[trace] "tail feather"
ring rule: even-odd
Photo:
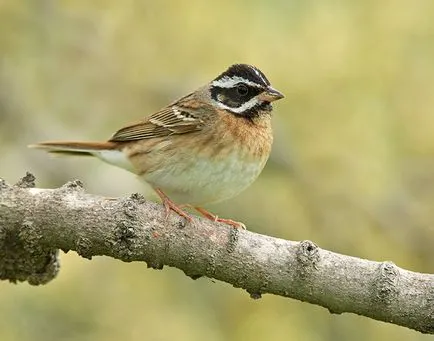
[[[115,148],[115,144],[111,142],[91,142],[69,141],[49,141],[47,142],[43,142],[31,145],[29,145],[30,148],[43,149],[50,153],[57,154],[71,155],[82,156],[94,156],[100,151],[104,151],[111,150]]]
[[[135,168],[131,163],[128,157],[119,147],[119,143],[113,142],[91,142],[69,141],[50,141],[38,143],[33,145],[29,145],[30,148],[44,149],[51,154],[69,156],[67,155],[84,156],[94,156],[108,163],[135,173],[136,172]]]

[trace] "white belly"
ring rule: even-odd
[[[197,158],[194,160],[184,161],[144,175],[142,178],[153,186],[162,190],[173,200],[177,203],[183,204],[202,205],[219,201],[233,197],[250,185],[258,176],[265,165],[266,159],[253,161],[242,161],[236,151],[224,158],[217,161],[211,161],[206,158]]]
[[[159,188],[173,200],[179,204],[203,205],[228,199],[238,194],[252,183],[258,176],[262,170],[266,162],[267,158],[248,161],[241,161],[244,159],[239,156],[239,152],[233,151],[231,154],[217,160],[211,161],[207,158],[197,158],[193,159],[184,158],[178,162],[171,162],[170,166],[167,164],[162,168],[146,174],[141,177],[155,188]],[[125,154],[119,151],[98,151],[94,155],[109,163],[136,173],[133,166],[128,159]]]

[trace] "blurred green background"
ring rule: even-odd
[[[2,0],[0,6],[0,176],[13,183],[28,170],[36,175],[39,187],[55,187],[75,178],[83,180],[89,192],[109,196],[122,196],[134,192],[151,193],[132,174],[91,159],[50,158],[41,152],[25,148],[27,144],[49,139],[104,140],[124,124],[137,120],[211,80],[233,62],[256,64],[287,97],[276,104],[274,113],[275,143],[272,157],[260,178],[247,191],[227,202],[209,208],[220,215],[245,222],[250,230],[292,240],[310,239],[329,250],[375,260],[390,260],[407,269],[433,273],[434,239],[434,1],[346,1],[328,0],[244,1],[206,1],[70,0]],[[266,294],[261,300],[251,300],[246,292],[208,279],[191,280],[178,270],[166,268],[162,271],[147,270],[143,263],[126,264],[100,256],[89,262],[72,253],[61,256],[63,266],[57,279],[43,287],[0,283],[0,341],[25,340],[314,340],[426,340],[430,337],[396,326],[349,314],[333,315],[323,308]]]

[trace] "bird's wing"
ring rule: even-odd
[[[201,130],[204,125],[204,122],[198,114],[198,108],[192,107],[178,102],[153,114],[141,121],[123,128],[118,131],[111,137],[109,141],[116,142],[124,142],[143,139],[150,139],[159,137],[163,137],[175,134],[183,134],[196,131]]]

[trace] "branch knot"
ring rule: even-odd
[[[387,305],[391,304],[394,299],[398,294],[399,290],[398,286],[400,277],[398,269],[394,263],[390,262],[384,262],[379,265],[377,277],[377,299],[383,303]]]

